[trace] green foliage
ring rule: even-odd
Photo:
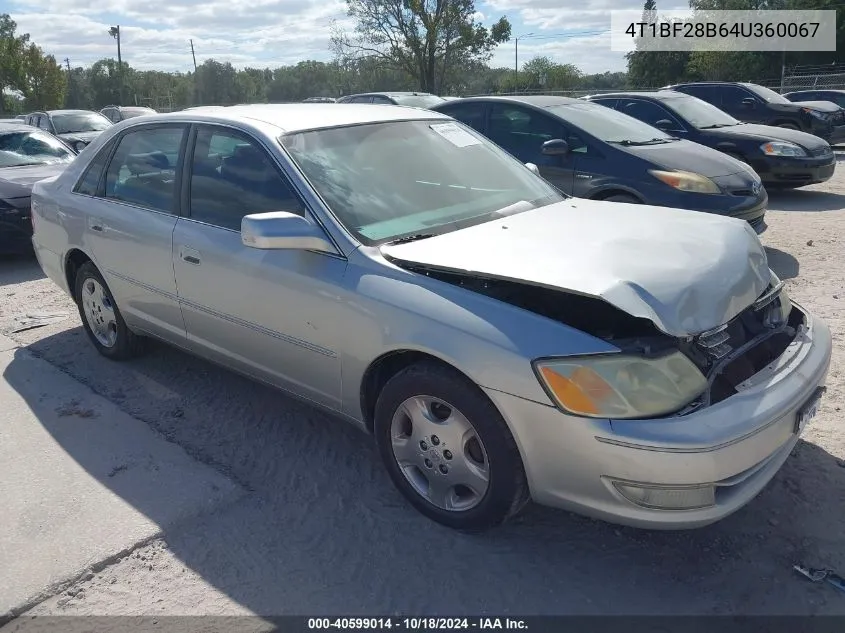
[[[504,16],[489,29],[477,22],[474,0],[346,0],[348,15],[356,21],[355,31],[351,35],[336,27],[332,40],[332,47],[337,60],[342,64],[367,59],[378,61],[383,66],[401,70],[413,79],[416,88],[430,92],[439,92],[456,68],[466,67],[489,60],[495,46],[510,39],[512,26]]]

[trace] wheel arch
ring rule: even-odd
[[[359,390],[360,405],[365,427],[368,432],[373,433],[376,402],[385,384],[394,376],[411,365],[423,362],[429,362],[458,373],[472,383],[478,385],[472,378],[453,364],[443,358],[428,352],[407,348],[400,348],[383,353],[369,364],[363,374]]]
[[[92,258],[79,248],[73,248],[65,255],[64,266],[64,274],[68,289],[72,299],[76,302],[75,290],[76,276],[79,269],[84,263],[90,262],[94,263]]]
[[[589,199],[594,200],[604,200],[615,195],[623,195],[630,196],[637,199],[641,203],[645,204],[645,201],[639,193],[627,187],[616,185],[611,185],[591,194]]]

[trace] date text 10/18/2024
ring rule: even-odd
[[[521,619],[488,617],[468,618],[416,617],[380,617],[370,618],[354,617],[352,618],[308,618],[307,629],[312,630],[349,629],[354,630],[381,630],[385,629],[412,630],[491,630],[524,630],[528,628],[526,622]]]

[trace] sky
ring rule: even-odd
[[[45,51],[63,62],[67,57],[73,67],[88,65],[104,57],[116,57],[116,42],[108,33],[109,26],[120,25],[122,58],[134,68],[185,72],[192,68],[191,39],[198,64],[209,58],[229,62],[238,67],[271,67],[294,64],[307,59],[330,61],[329,40],[333,20],[351,31],[343,0],[113,0],[105,3],[99,0],[0,0],[0,13],[9,13],[21,32],[26,32]],[[641,9],[644,0],[476,0],[477,18],[486,26],[507,15],[519,40],[519,65],[540,54],[561,63],[573,63],[585,73],[625,70],[624,53],[610,51],[610,9]],[[496,48],[491,65],[514,67],[514,39]],[[660,10],[687,8],[685,0],[666,0],[657,3]]]

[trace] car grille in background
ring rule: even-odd
[[[831,155],[833,153],[831,148],[828,146],[822,148],[818,148],[810,151],[810,155],[815,157],[819,157]]]

